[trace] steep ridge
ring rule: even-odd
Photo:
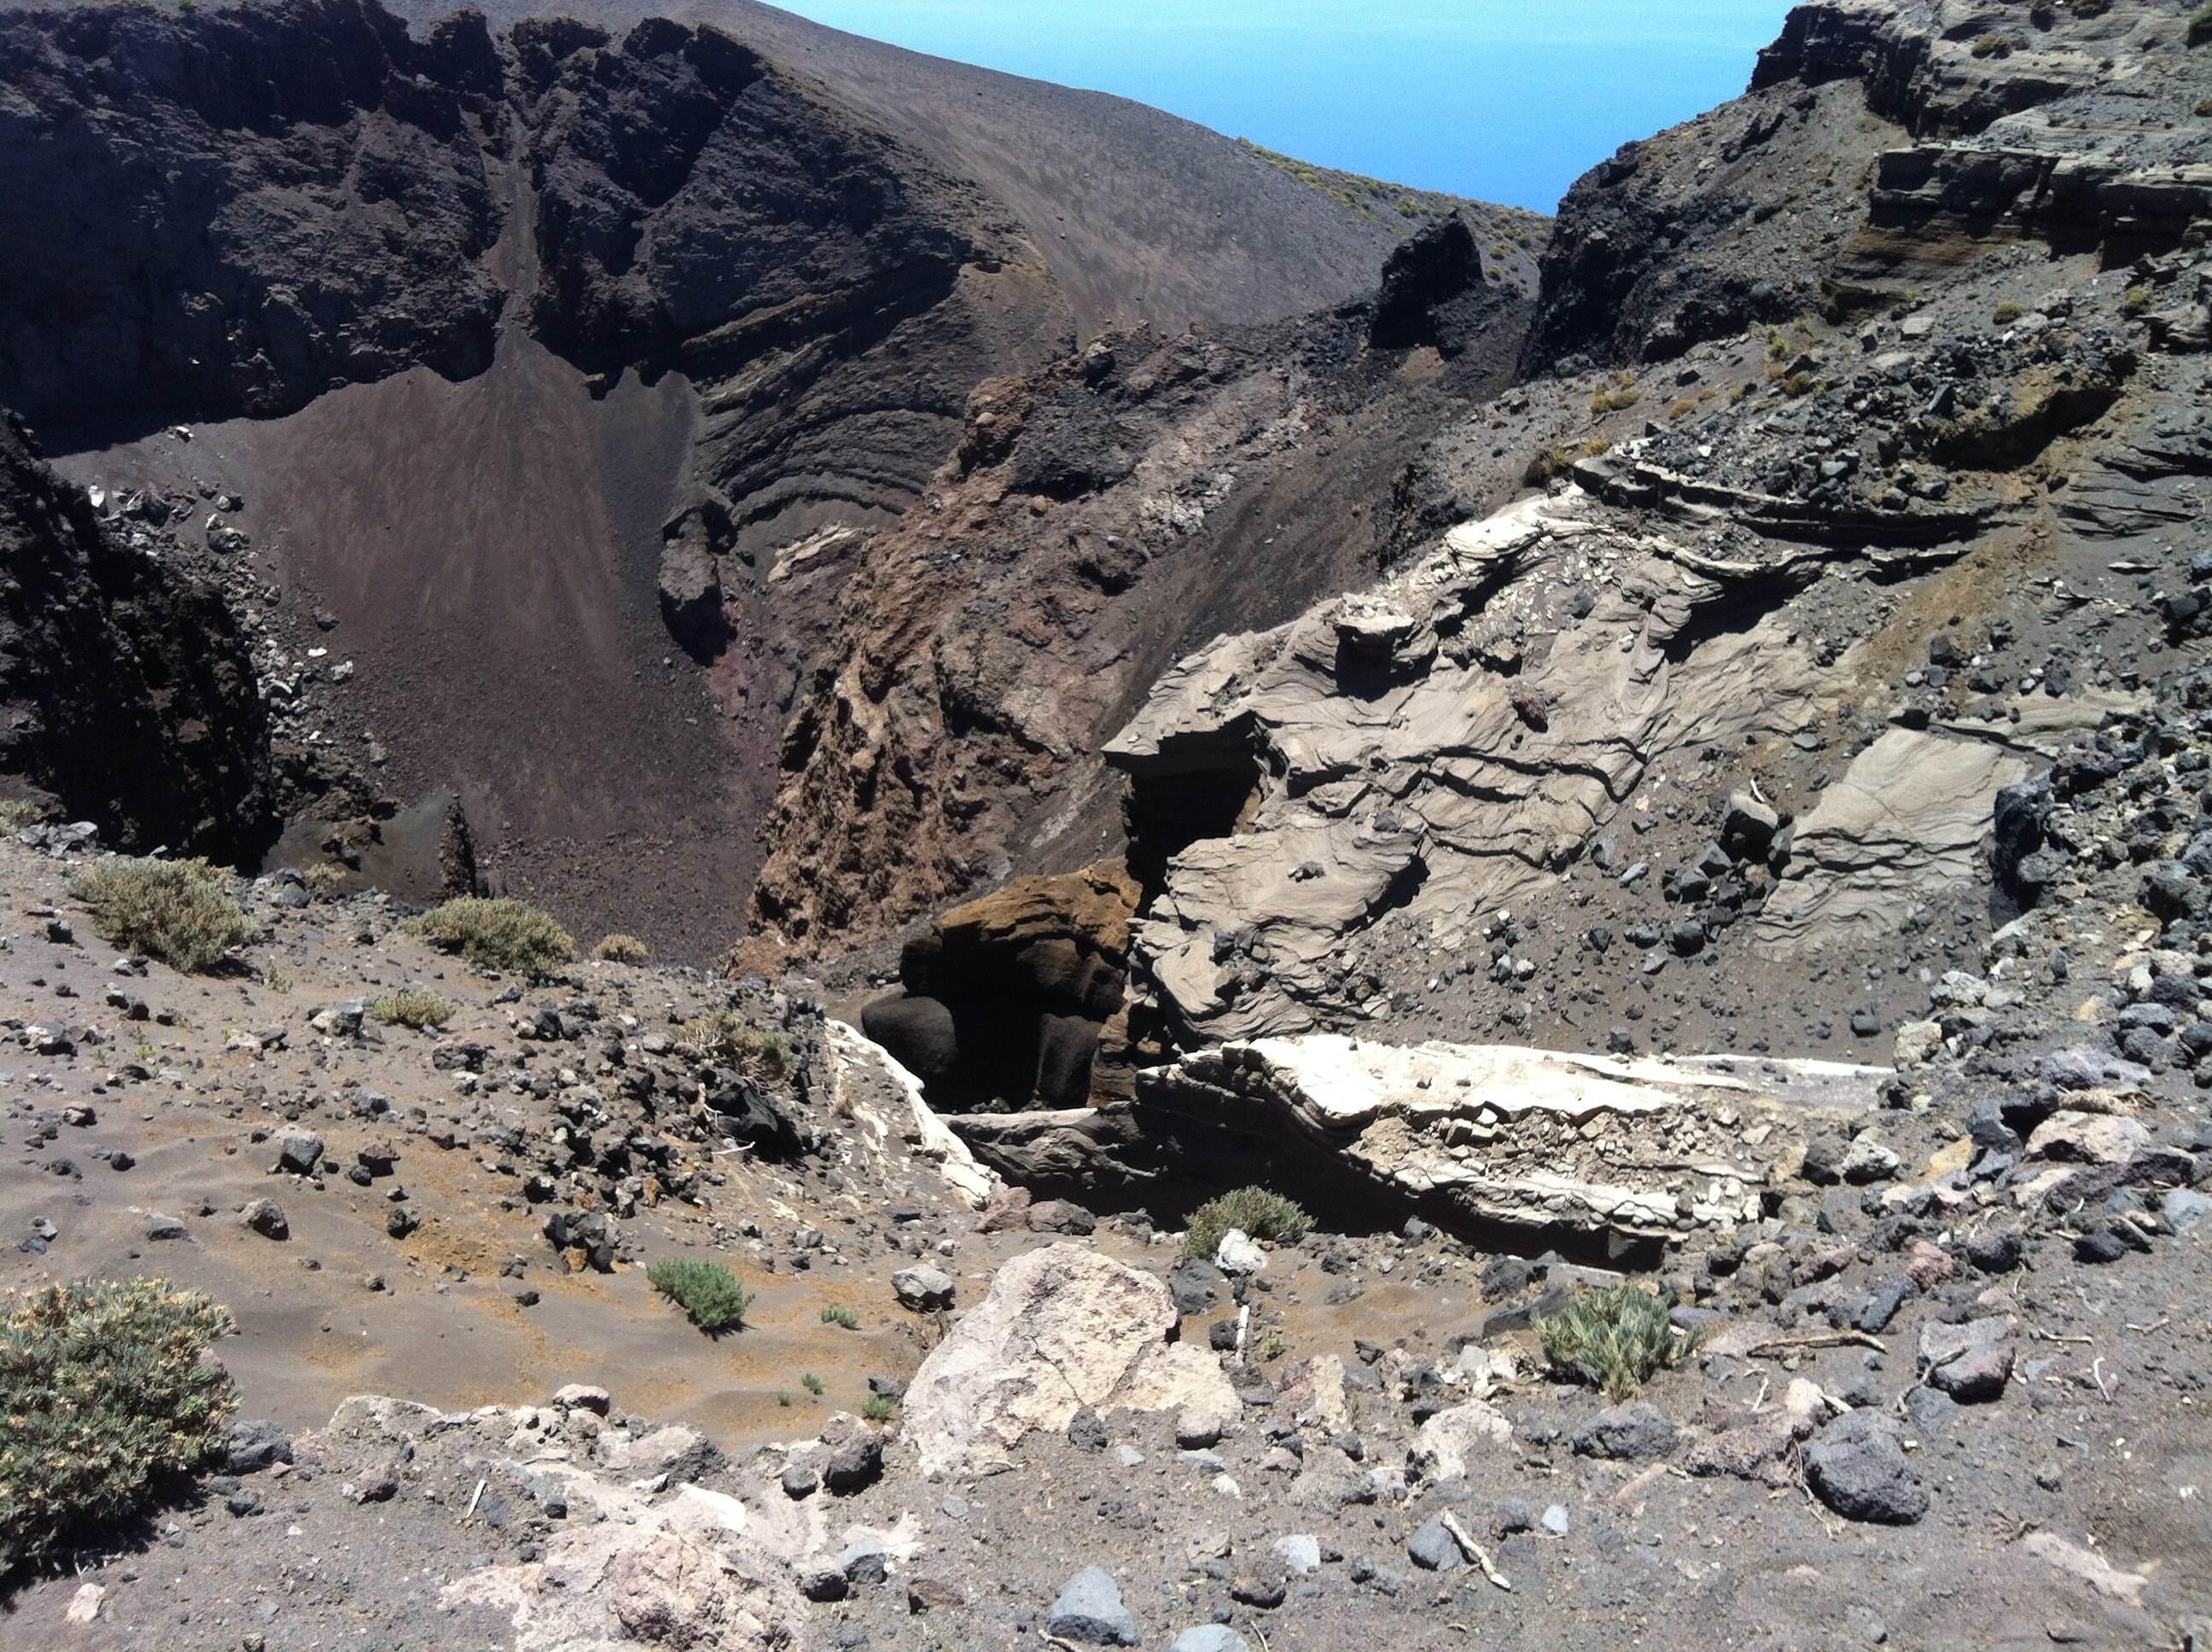
[[[2021,9],[1967,6],[1948,0],[1826,0],[1794,8],[1778,39],[1762,52],[1747,94],[1694,121],[1624,147],[1571,189],[1543,260],[1541,311],[1525,358],[1527,368],[1669,360],[1695,343],[1825,307],[1838,316],[1874,308],[1948,280],[1990,245],[2026,234],[2100,253],[2111,265],[2173,246],[2205,207],[2211,161],[2180,9],[2157,5],[2055,3]]]
[[[1372,285],[1376,268],[1411,226],[1401,219],[1358,210],[1293,179],[1246,147],[1189,122],[1133,102],[947,61],[838,31],[754,0],[491,0],[480,9],[499,29],[532,17],[578,17],[618,33],[655,16],[710,27],[744,43],[786,72],[816,82],[946,174],[970,180],[989,194],[1042,250],[1054,284],[1067,298],[1082,337],[1145,324],[1170,334],[1193,325],[1265,323],[1358,294]],[[435,0],[404,0],[392,8],[421,30],[447,9]]]

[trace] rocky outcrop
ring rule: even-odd
[[[1328,1213],[1358,1212],[1378,1226],[1415,1214],[1496,1248],[1531,1252],[1550,1248],[1620,1260],[1652,1257],[1670,1238],[1755,1220],[1764,1193],[1794,1175],[1809,1133],[1872,1104],[1886,1070],[1828,1062],[1616,1059],[1517,1048],[1430,1042],[1409,1047],[1316,1035],[1228,1043],[1140,1074],[1137,1112],[1140,1130],[1182,1133],[1181,1154],[1209,1163],[1268,1167],[1268,1184],[1297,1187]]]
[[[1079,1105],[1091,1096],[1102,1037],[1113,1029],[1117,1054],[1125,993],[1128,935],[1139,892],[1133,880],[1118,866],[1105,864],[1075,873],[1018,880],[1003,890],[950,910],[902,950],[902,993],[868,1005],[861,1019],[868,1034],[927,1080],[939,1102],[949,1105]]]
[[[930,507],[881,539],[840,597],[833,639],[816,661],[785,730],[770,845],[754,906],[761,929],[801,948],[876,937],[1029,867],[1079,865],[1120,850],[1121,798],[1097,750],[1176,659],[1222,629],[1284,616],[1324,592],[1362,581],[1379,551],[1394,483],[1437,420],[1499,387],[1518,340],[1521,301],[1487,285],[1461,301],[1482,313],[1466,350],[1409,391],[1396,374],[1407,354],[1369,348],[1366,314],[1327,314],[1259,334],[1115,337],[1038,374],[994,382],[977,392],[956,459],[930,487]],[[1334,469],[1310,462],[1316,444],[1337,456]]]
[[[1000,1267],[987,1296],[925,1359],[906,1391],[901,1435],[925,1475],[982,1472],[1012,1451],[1033,1431],[1063,1432],[1079,1411],[1173,1411],[1193,1406],[1217,1416],[1235,1416],[1238,1404],[1216,1357],[1171,1340],[1181,1317],[1164,1283],[1080,1246],[1062,1242],[1025,1254]]]
[[[1795,824],[1790,870],[1758,916],[1753,938],[1766,950],[1786,954],[1812,944],[1875,944],[1927,891],[1980,878],[1986,865],[2000,795],[2043,766],[2072,739],[2094,732],[2110,714],[2142,711],[2142,696],[2092,694],[2071,700],[2043,701],[2040,715],[1996,728],[1965,723],[1889,730],[1863,751]]]
[[[1746,95],[1686,125],[1625,147],[1570,191],[1543,263],[1543,301],[1526,360],[1532,370],[1586,361],[1668,360],[1692,343],[1808,311],[1872,308],[1946,280],[1990,244],[2033,236],[2063,250],[2102,248],[2112,263],[2171,246],[2212,207],[2212,168],[2191,138],[2195,80],[2139,71],[2172,41],[2172,9],[2141,0],[1969,20],[1932,0],[1819,0],[1792,9],[1778,41],[1763,52]],[[1776,227],[1818,221],[1824,233],[1807,239]],[[2112,91],[2114,62],[2131,63],[2124,95]]]
[[[66,485],[46,466],[21,427],[0,416],[0,555],[7,576],[0,594],[0,772],[52,796],[71,817],[92,820],[115,846],[143,850],[161,847],[236,861],[255,859],[274,838],[276,793],[267,723],[244,639],[222,598],[178,569],[114,543],[82,490]]]
[[[930,1106],[922,1081],[888,1052],[842,1022],[829,1023],[833,1113],[854,1120],[861,1128],[856,1138],[862,1151],[878,1162],[890,1158],[896,1143],[932,1165],[957,1197],[970,1208],[981,1208],[1002,1183],[994,1169],[979,1160]]]
[[[1466,345],[1455,324],[1463,301],[1480,292],[1484,270],[1473,233],[1464,219],[1454,215],[1430,223],[1391,254],[1384,264],[1370,333],[1376,344],[1390,349],[1429,343],[1453,354]]]

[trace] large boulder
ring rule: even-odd
[[[1408,1455],[1412,1465],[1424,1479],[1438,1482],[1464,1478],[1471,1465],[1487,1461],[1500,1461],[1514,1431],[1508,1418],[1482,1400],[1472,1400],[1437,1412],[1421,1424]]]
[[[1919,1521],[1929,1506],[1929,1496],[1902,1447],[1899,1424],[1878,1411],[1852,1411],[1827,1424],[1803,1448],[1802,1461],[1808,1484],[1826,1505],[1847,1519],[1883,1524],[1909,1524]]]
[[[726,614],[719,560],[695,536],[681,534],[664,541],[659,568],[658,592],[661,615],[672,640],[696,661],[710,664],[726,650],[732,634]]]
[[[1172,1340],[1180,1316],[1163,1282],[1078,1245],[1061,1242],[1025,1254],[1002,1266],[985,1297],[927,1357],[908,1388],[901,1432],[926,1474],[968,1472],[1004,1457],[1032,1431],[1061,1435],[1078,1411],[1176,1411],[1199,1405],[1233,1416],[1239,1406],[1216,1357]]]
[[[900,956],[902,993],[871,1003],[862,1012],[865,1030],[928,1082],[937,1103],[957,1108],[1005,1103],[1078,1107],[1091,1100],[1102,1045],[1120,1022],[1125,991],[1129,928],[1139,892],[1135,881],[1117,864],[1103,863],[1073,873],[1024,878],[945,913],[930,929],[908,941]],[[1126,1094],[1126,1075],[1115,1086]]]
[[[902,993],[875,1000],[862,1008],[861,1028],[867,1036],[890,1052],[903,1066],[927,1081],[951,1074],[959,1058],[958,1037],[952,1013],[943,1002],[926,995]]]

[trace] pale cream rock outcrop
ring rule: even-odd
[[[860,1147],[878,1158],[887,1156],[896,1144],[909,1144],[915,1156],[930,1163],[954,1193],[971,1209],[979,1209],[1004,1184],[994,1172],[982,1165],[927,1102],[921,1079],[882,1048],[846,1023],[828,1021],[836,1095],[833,1110],[861,1127],[853,1138]],[[889,1111],[867,1097],[878,1090],[897,1096]]]
[[[1020,1255],[1000,1267],[986,1297],[923,1361],[904,1397],[902,1433],[925,1474],[969,1472],[1001,1460],[1032,1430],[1061,1432],[1078,1410],[1177,1411],[1195,1406],[1233,1418],[1240,1408],[1216,1356],[1169,1339],[1180,1320],[1164,1282],[1079,1245],[1060,1242]]]
[[[437,1592],[441,1606],[483,1606],[510,1618],[515,1652],[620,1652],[642,1645],[733,1652],[792,1652],[802,1644],[809,1610],[792,1576],[796,1545],[761,1531],[741,1498],[687,1483],[666,1489],[665,1474],[629,1484],[632,1442],[621,1430],[599,1430],[596,1414],[576,1428],[577,1410],[563,1406],[487,1407],[456,1416],[386,1396],[355,1396],[310,1440],[346,1466],[387,1461],[397,1449],[465,1455],[488,1483],[558,1485],[570,1516],[552,1525],[535,1559],[469,1570]],[[679,1435],[696,1447],[696,1435],[666,1428],[634,1442],[658,1461]]]
[[[1874,1106],[1888,1069],[1827,1062],[1730,1057],[1622,1059],[1510,1046],[1429,1043],[1400,1047],[1320,1034],[1229,1043],[1139,1075],[1139,1105],[1287,1133],[1303,1145],[1415,1201],[1445,1201],[1464,1218],[1511,1226],[1655,1236],[1701,1225],[1722,1228],[1757,1219],[1761,1187],[1795,1172],[1810,1127]]]
[[[1346,943],[1400,905],[1441,946],[1462,945],[1487,914],[1548,893],[1645,780],[1709,747],[1788,739],[1819,720],[1826,676],[1781,618],[1755,604],[1841,553],[1770,550],[1758,563],[1721,562],[1670,538],[1627,532],[1607,522],[1578,489],[1453,529],[1438,549],[1365,595],[1328,601],[1273,631],[1222,638],[1170,671],[1105,753],[1138,787],[1171,789],[1194,774],[1250,773],[1258,797],[1236,835],[1199,840],[1171,859],[1163,891],[1136,929],[1137,969],[1186,1042],[1296,1034],[1362,1007],[1364,987]]]
[[[1778,955],[1841,940],[1872,941],[1894,933],[1900,917],[1917,902],[1949,888],[1986,881],[1996,793],[2041,769],[2072,738],[2094,731],[2109,713],[2145,709],[2146,695],[2094,692],[2025,704],[2018,721],[1946,720],[1923,730],[1890,728],[1862,751],[1796,823],[1789,873],[1761,909],[1752,932],[1756,945]]]
[[[1437,1482],[1465,1477],[1470,1466],[1481,1463],[1510,1442],[1513,1430],[1510,1420],[1486,1402],[1476,1400],[1437,1412],[1420,1425],[1409,1452],[1411,1464],[1426,1481]]]

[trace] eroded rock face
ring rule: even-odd
[[[1203,837],[1166,859],[1160,891],[1135,929],[1134,961],[1146,1019],[1171,1046],[1294,1034],[1355,1015],[1372,994],[1346,944],[1400,908],[1445,949],[1463,944],[1485,914],[1543,899],[1654,769],[1698,750],[1789,738],[1814,726],[1834,682],[1777,612],[1790,592],[1851,552],[1772,542],[1731,556],[1612,525],[1578,489],[1453,530],[1441,548],[1372,592],[1324,604],[1272,632],[1223,638],[1176,668],[1106,753],[1133,780],[1133,822],[1159,819],[1146,794],[1187,786],[1194,771],[1242,774],[1260,797],[1235,835]],[[1915,551],[1941,562],[1956,548]]]
[[[46,467],[21,429],[0,416],[0,554],[7,575],[0,608],[0,768],[54,796],[70,816],[94,821],[108,841],[125,848],[170,847],[234,860],[255,858],[275,835],[276,794],[266,719],[245,643],[229,611],[216,592],[112,541],[80,489],[69,487]]]
[[[376,379],[420,361],[457,377],[488,365],[501,300],[497,282],[477,262],[496,239],[501,219],[483,139],[503,129],[500,57],[481,15],[453,16],[415,41],[395,17],[356,0],[301,0],[280,10],[161,15],[143,9],[11,14],[4,31],[8,81],[18,98],[46,118],[21,120],[0,145],[13,185],[0,205],[0,237],[17,251],[0,272],[0,381],[35,428],[127,423],[143,430],[173,420],[290,411],[339,380]],[[127,409],[114,396],[123,381],[132,390]]]
[[[1270,1175],[1312,1191],[1316,1208],[1374,1208],[1378,1197],[1454,1227],[1483,1231],[1516,1249],[1555,1245],[1628,1255],[1685,1230],[1728,1228],[1759,1217],[1760,1188],[1795,1171],[1808,1130],[1873,1103],[1887,1070],[1815,1061],[1621,1060],[1504,1046],[1376,1044],[1334,1035],[1232,1042],[1139,1075],[1139,1126],[1220,1133],[1210,1156],[1264,1154]]]
[[[1078,1411],[1170,1411],[1194,1406],[1232,1416],[1239,1407],[1215,1357],[1170,1340],[1181,1318],[1164,1283],[1079,1245],[1061,1242],[1029,1253],[1001,1266],[984,1299],[925,1360],[907,1389],[901,1433],[925,1474],[969,1472],[1006,1456],[1033,1430],[1061,1434]]]
[[[2022,784],[2069,739],[2091,732],[2110,714],[2141,711],[2142,695],[2089,692],[2065,700],[2043,700],[1998,729],[1960,721],[1919,729],[1892,728],[1867,747],[1796,824],[1790,872],[1763,908],[1753,931],[1756,944],[1779,956],[1814,945],[1871,942],[1894,930],[1899,913],[1929,891],[1987,875],[2001,796]]]

